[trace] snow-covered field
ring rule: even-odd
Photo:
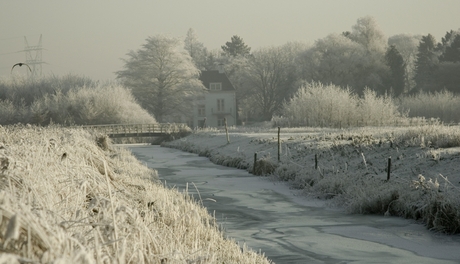
[[[278,129],[266,127],[229,129],[229,144],[224,130],[199,130],[184,138],[163,144],[165,146],[177,148],[209,157],[214,163],[245,169],[253,173],[254,161],[254,154],[258,153],[255,173],[268,175],[290,182],[293,188],[303,189],[306,195],[313,196],[327,201],[329,206],[338,206],[344,208],[351,213],[394,215],[419,220],[430,229],[451,234],[460,232],[460,128],[435,125],[419,127],[335,129],[303,128],[280,128],[280,161],[278,161]],[[391,160],[390,180],[387,182],[389,157]]]

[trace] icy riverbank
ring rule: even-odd
[[[253,171],[254,154],[257,153],[258,160],[257,167],[265,166],[269,172],[280,180],[289,181],[294,188],[304,189],[306,194],[329,200],[330,204],[343,207],[352,213],[391,215],[404,217],[418,220],[431,229],[451,234],[460,232],[460,199],[459,195],[460,169],[460,149],[456,147],[436,147],[449,146],[445,138],[455,138],[459,135],[458,128],[432,127],[434,126],[412,128],[372,128],[348,130],[288,129],[281,129],[281,146],[280,161],[278,161],[278,142],[276,129],[266,129],[258,131],[250,131],[234,130],[229,133],[230,144],[224,131],[198,131],[187,137],[163,144],[165,146],[196,153],[210,158],[214,163]],[[388,160],[391,156],[390,180],[387,181]]]
[[[180,192],[185,191],[204,205],[210,214],[215,216],[217,222],[224,232],[225,236],[240,244],[244,243],[254,251],[261,252],[275,263],[307,263],[311,264],[344,263],[417,263],[421,264],[442,263],[449,264],[458,263],[460,252],[456,249],[460,247],[460,236],[448,236],[431,232],[413,221],[395,217],[386,217],[371,215],[344,214],[343,210],[326,207],[323,201],[298,195],[301,190],[290,189],[288,183],[274,180],[267,177],[254,176],[245,171],[212,164],[207,158],[184,152],[175,149],[149,145],[130,145],[126,146],[142,163],[157,170],[160,180]]]

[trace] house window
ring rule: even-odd
[[[222,90],[222,86],[221,83],[210,83],[210,90],[213,91],[218,91]]]
[[[224,110],[224,99],[217,99],[217,111],[219,112],[223,112]]]
[[[205,105],[198,105],[198,116],[201,117],[205,116],[206,115],[205,112]]]

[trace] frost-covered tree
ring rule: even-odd
[[[326,37],[316,41],[313,47],[309,49],[301,55],[298,61],[299,65],[302,69],[301,74],[302,79],[308,82],[313,81],[324,83],[333,84],[344,87],[349,86],[360,95],[365,87],[370,87],[374,89],[382,89],[383,85],[383,77],[387,75],[388,69],[384,62],[384,54],[373,55],[361,44],[350,39],[341,34],[331,34]]]
[[[379,52],[384,53],[386,48],[386,39],[384,33],[380,29],[375,19],[371,16],[367,16],[358,19],[356,24],[352,26],[352,30],[347,36],[354,41],[362,45],[370,52]]]
[[[187,33],[184,42],[184,46],[185,50],[187,50],[198,69],[206,69],[208,52],[203,43],[198,40],[198,37],[194,30],[195,29],[190,28]]]
[[[355,73],[352,65],[356,65],[364,56],[364,49],[360,45],[341,35],[335,34],[331,34],[324,38],[317,40],[312,48],[311,48],[304,53],[299,61],[303,67],[302,76],[306,81],[312,80],[324,83],[333,83],[339,85],[354,85],[353,81]]]
[[[387,91],[388,87],[386,87],[386,77],[388,74],[388,69],[385,64],[385,54],[387,47],[387,40],[383,32],[379,27],[377,22],[372,16],[367,16],[358,19],[356,24],[352,26],[352,30],[348,37],[349,38],[363,46],[366,51],[367,59],[369,63],[367,67],[362,68],[361,74],[365,79],[366,84],[364,85],[373,89],[382,94]],[[359,90],[359,93],[362,93],[362,85]]]
[[[388,39],[388,45],[394,45],[401,55],[406,66],[405,69],[405,84],[406,90],[411,90],[415,85],[414,79],[415,71],[415,64],[417,52],[417,48],[422,36],[420,35],[403,34],[399,34],[393,36]]]
[[[123,60],[125,64],[123,70],[116,72],[117,78],[121,80],[125,86],[131,88],[133,94],[143,107],[153,114],[158,122],[164,122],[169,117],[190,113],[191,101],[189,97],[202,90],[203,86],[199,80],[199,71],[194,64],[190,55],[184,48],[184,44],[181,40],[174,38],[162,36],[154,36],[146,39],[146,43],[136,51],[131,51],[127,54],[128,58]]]

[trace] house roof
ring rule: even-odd
[[[216,70],[213,70],[209,71],[201,71],[200,78],[199,78],[202,82],[205,87],[209,90],[210,86],[208,85],[211,83],[222,83],[222,91],[235,91],[235,90],[234,86],[233,86],[225,73],[220,73],[220,72]]]

